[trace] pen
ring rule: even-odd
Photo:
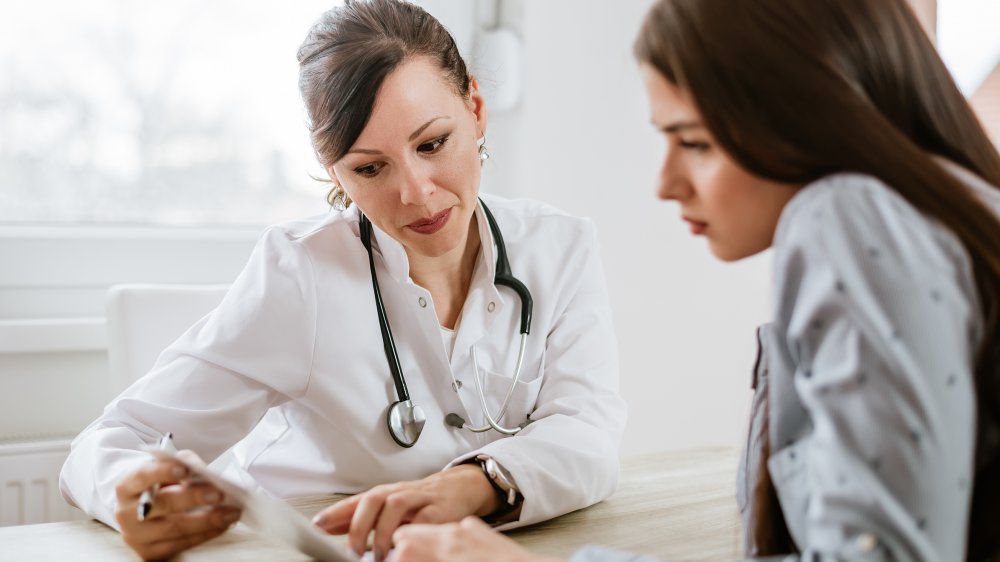
[[[158,482],[150,488],[143,491],[137,506],[137,518],[140,522],[144,521],[146,517],[152,509],[153,499],[160,488]],[[158,449],[163,450],[174,450],[171,432],[167,432],[160,440],[158,444]]]

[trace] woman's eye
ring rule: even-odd
[[[382,168],[383,164],[379,163],[372,163],[362,166],[358,167],[354,169],[355,173],[364,177],[373,177],[377,175]]]
[[[708,150],[710,146],[707,142],[691,141],[687,141],[681,140],[679,143],[680,146],[685,149],[697,152],[703,152]]]
[[[432,154],[438,152],[448,139],[448,137],[444,136],[422,144],[418,146],[417,150],[423,153]]]

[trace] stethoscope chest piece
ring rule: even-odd
[[[362,213],[359,224],[361,241],[367,251],[374,297],[385,354],[392,376],[398,400],[389,407],[386,418],[390,435],[396,443],[403,447],[412,447],[418,439],[426,421],[425,413],[420,407],[413,405],[411,401],[382,299],[376,273],[372,241],[372,223]],[[496,416],[492,416],[488,408],[482,386],[475,346],[471,348],[476,384],[482,410],[488,424],[482,427],[472,427],[456,414],[449,414],[446,418],[446,424],[476,432],[484,432],[492,429],[507,435],[513,435],[523,429],[524,424],[513,428],[506,428],[499,425],[518,382],[525,352],[527,336],[530,330],[533,303],[530,293],[525,285],[513,276],[507,257],[505,244],[495,219],[486,205],[480,202],[497,248],[497,259],[494,285],[505,286],[517,293],[521,301],[520,345],[514,374],[510,388]]]
[[[390,406],[386,418],[390,434],[394,441],[401,446],[408,448],[413,446],[419,437],[426,421],[425,413],[419,406],[413,405],[410,399],[396,402]]]

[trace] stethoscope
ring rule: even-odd
[[[527,339],[530,329],[533,301],[530,293],[524,284],[512,275],[502,235],[491,212],[484,203],[479,200],[488,222],[497,250],[496,272],[494,280],[495,285],[508,287],[516,292],[521,302],[520,332],[521,337],[515,373],[510,387],[496,416],[491,415],[484,395],[475,344],[472,349],[475,385],[487,425],[480,427],[473,427],[457,414],[451,413],[446,416],[445,422],[449,425],[478,433],[493,430],[510,436],[518,433],[526,424],[511,428],[503,427],[499,423],[505,413],[521,372]],[[426,418],[422,408],[412,403],[400,365],[397,351],[385,311],[376,274],[371,242],[372,225],[365,215],[360,215],[360,233],[362,242],[368,253],[372,283],[384,350],[395,386],[397,401],[390,405],[386,417],[389,433],[395,442],[404,447],[412,447],[421,434]]]

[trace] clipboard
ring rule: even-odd
[[[305,517],[283,501],[263,493],[249,491],[214,472],[195,456],[181,455],[174,451],[149,448],[148,452],[158,459],[179,462],[188,468],[192,477],[213,485],[225,494],[226,504],[239,506],[242,510],[241,522],[268,540],[289,546],[322,562],[362,562],[355,554],[336,542],[328,535],[316,527]]]

